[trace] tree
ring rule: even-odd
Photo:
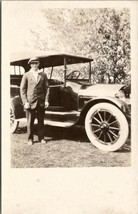
[[[125,82],[130,76],[130,34],[130,15],[128,9],[121,9],[119,10],[103,8],[104,9],[42,9],[43,16],[46,24],[40,25],[37,32],[32,29],[31,30],[32,35],[35,41],[35,48],[43,50],[55,50],[59,52],[71,53],[85,56],[93,58],[92,69],[93,76],[96,81],[103,82]]]

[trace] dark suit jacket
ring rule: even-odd
[[[46,106],[45,105],[45,102],[48,101],[49,92],[48,87],[48,80],[46,74],[42,72],[37,74],[39,75],[38,82],[36,80],[31,70],[23,75],[23,77],[21,81],[20,90],[21,98],[24,105],[27,102],[29,102],[31,109],[34,109],[37,105],[38,101],[40,105],[42,107]]]

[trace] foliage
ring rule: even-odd
[[[102,9],[44,9],[41,11],[44,17],[45,22],[41,25],[39,27],[37,32],[32,29],[31,30],[34,40],[34,44],[35,48],[48,51],[52,50],[60,52],[69,53],[80,55],[93,58],[94,60],[92,64],[93,81],[104,82],[126,82],[130,77],[130,15],[128,9],[119,9],[121,10],[104,8]]]

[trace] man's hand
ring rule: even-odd
[[[46,101],[45,103],[45,107],[46,109],[49,105],[49,102]]]
[[[24,109],[30,109],[30,105],[27,101],[24,105]]]

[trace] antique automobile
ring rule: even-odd
[[[24,111],[20,96],[20,84],[23,73],[29,71],[28,59],[34,56],[40,57],[40,69],[47,74],[49,82],[50,93],[49,96],[49,106],[45,112],[45,120],[47,125],[63,127],[80,126],[84,126],[88,137],[91,143],[98,148],[105,151],[115,151],[123,146],[128,138],[130,130],[130,84],[126,85],[118,84],[95,84],[92,82],[93,78],[93,73],[91,70],[91,64],[93,60],[90,58],[65,54],[43,54],[20,55],[14,56],[10,63],[11,67],[11,96],[10,121],[11,133],[14,133],[18,128],[20,120],[25,117],[25,111]]]

